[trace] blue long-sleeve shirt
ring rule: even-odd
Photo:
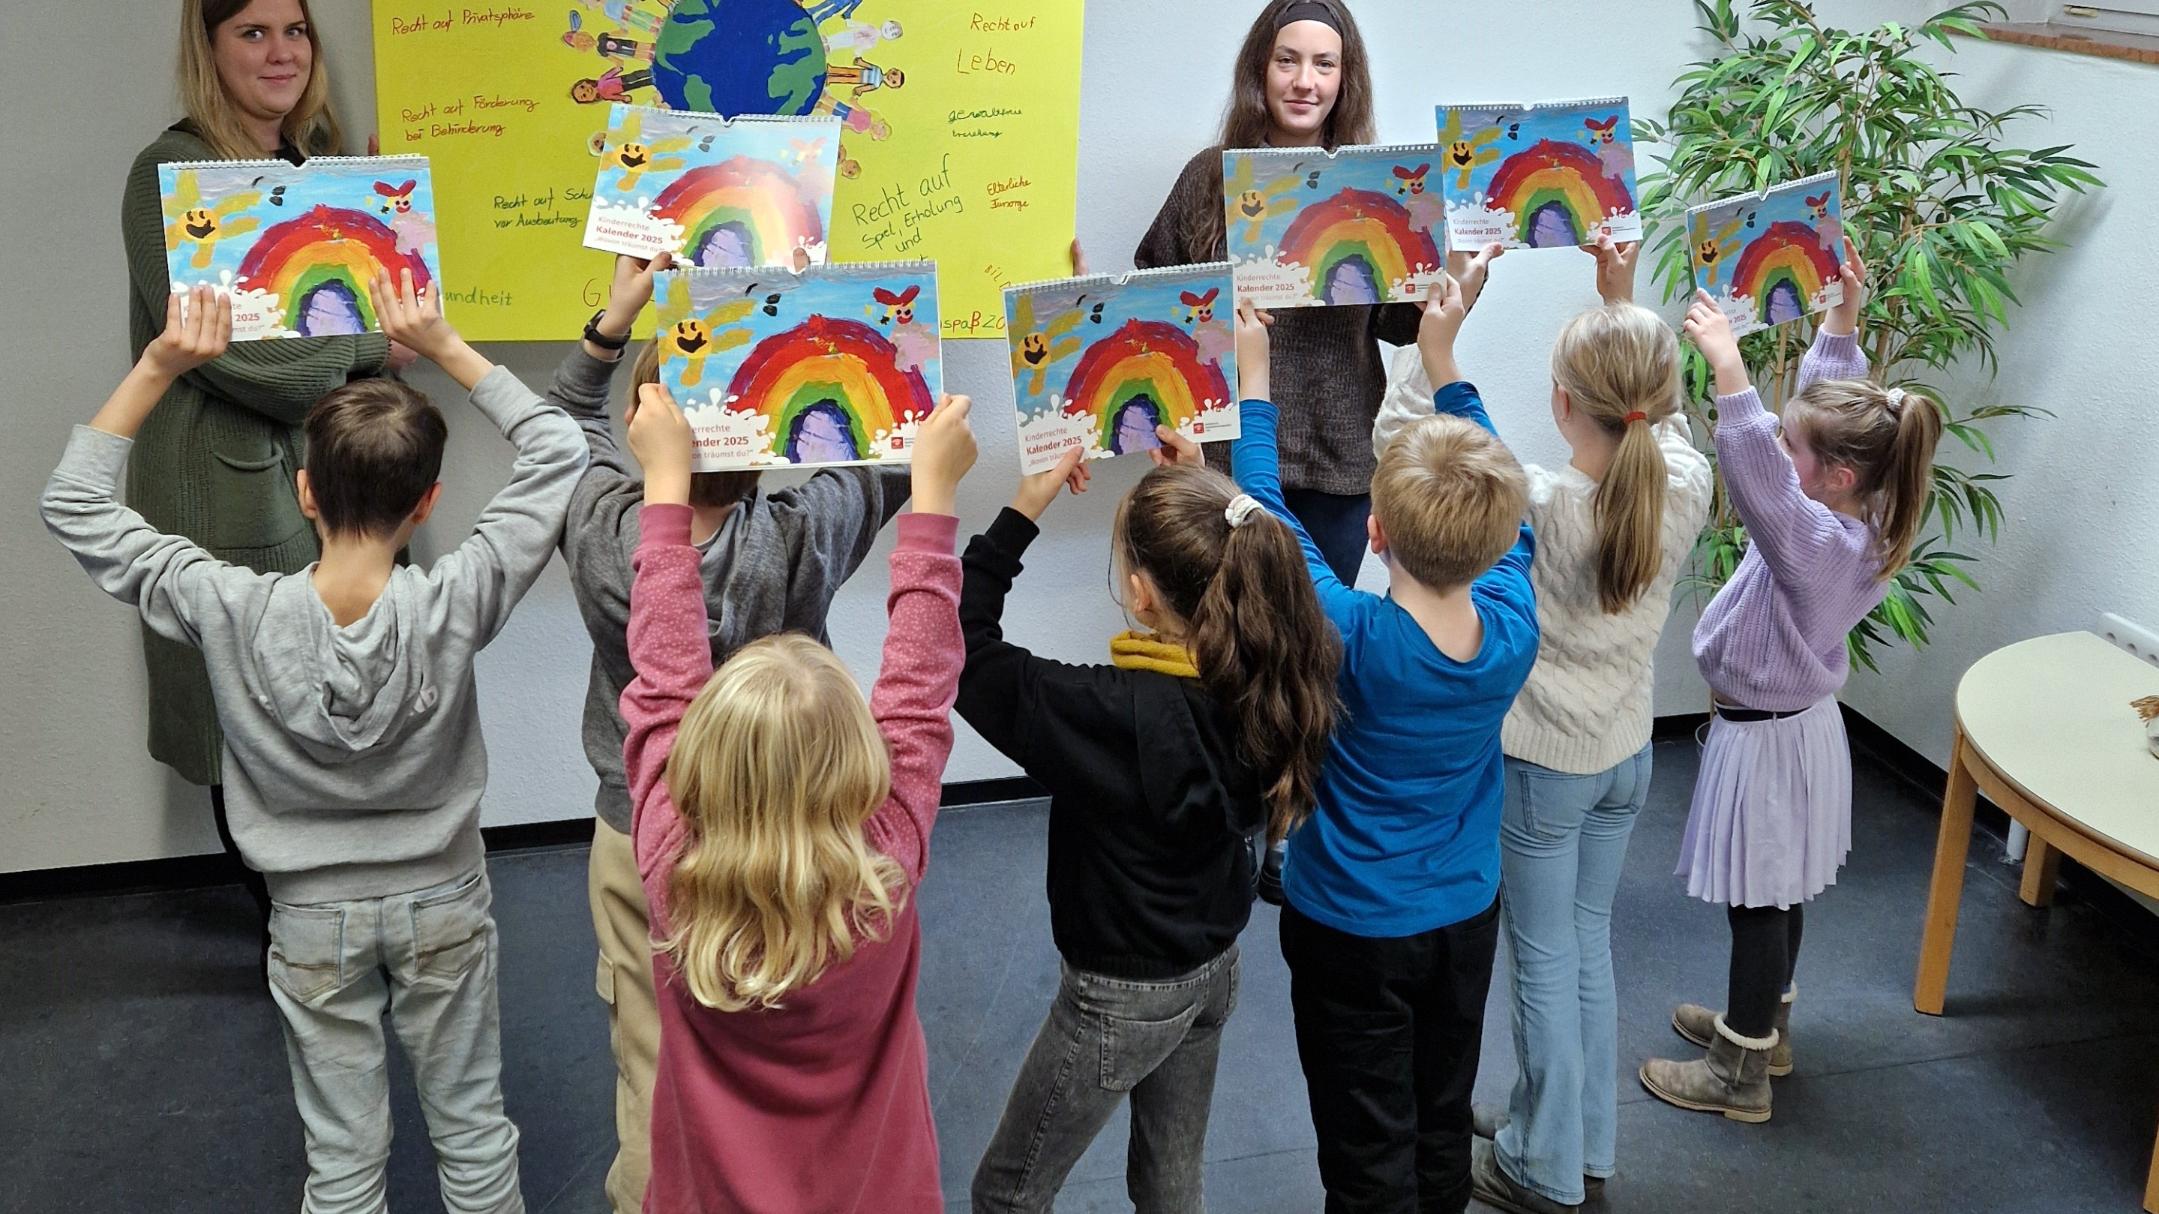
[[[1303,548],[1320,603],[1343,639],[1339,687],[1343,708],[1319,780],[1315,813],[1289,840],[1283,887],[1291,905],[1311,919],[1349,934],[1370,937],[1410,936],[1469,919],[1487,909],[1498,894],[1502,783],[1501,724],[1536,659],[1539,637],[1530,573],[1534,537],[1525,521],[1515,545],[1471,585],[1471,598],[1485,629],[1480,652],[1465,662],[1441,653],[1415,619],[1391,598],[1359,591],[1335,578],[1319,549],[1285,505],[1279,473],[1276,408],[1266,400],[1245,400],[1232,459],[1241,488],[1290,525]],[[1435,392],[1435,408],[1493,430],[1474,386],[1458,381]]]

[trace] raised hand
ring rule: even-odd
[[[1447,254],[1448,274],[1460,285],[1465,313],[1474,306],[1486,284],[1491,263],[1505,253],[1505,246],[1494,241],[1473,252],[1465,251],[1451,251]]]
[[[1829,310],[1822,325],[1830,332],[1838,335],[1856,333],[1866,296],[1867,271],[1854,240],[1848,235],[1844,237],[1845,258],[1841,264],[1839,278],[1842,288],[1842,301]]]
[[[976,442],[969,423],[970,398],[963,395],[947,395],[917,429],[911,470],[913,511],[920,513],[952,515],[956,512],[957,486],[977,457]]]
[[[1084,460],[1082,448],[1074,447],[1067,450],[1052,468],[1022,477],[1011,507],[1032,520],[1038,520],[1055,498],[1060,489],[1067,488],[1074,494],[1086,492],[1092,474]]]
[[[438,365],[465,389],[471,390],[489,373],[492,364],[472,348],[444,317],[439,283],[417,291],[409,268],[400,271],[398,281],[393,282],[385,272],[378,271],[373,280],[371,298],[380,327],[394,345],[401,345]]]
[[[618,254],[610,287],[606,312],[598,326],[605,336],[625,336],[636,317],[652,299],[656,274],[673,266],[672,253],[662,252],[648,260]]]
[[[185,294],[169,294],[164,330],[144,348],[139,362],[147,370],[165,380],[172,380],[222,355],[229,345],[232,331],[231,299],[225,292],[199,284]]]
[[[1751,386],[1728,316],[1708,293],[1698,290],[1682,324],[1682,330],[1695,344],[1715,374],[1718,395],[1732,395]]]
[[[1641,246],[1639,240],[1616,244],[1608,233],[1601,234],[1596,242],[1578,246],[1596,260],[1595,281],[1600,298],[1607,304],[1633,301],[1638,260]]]
[[[1204,466],[1205,460],[1200,445],[1172,427],[1158,423],[1154,433],[1163,446],[1150,450],[1149,454],[1155,466]]]
[[[689,423],[665,385],[656,383],[642,385],[627,417],[628,444],[644,472],[645,502],[652,504],[688,504],[695,443]]]
[[[1463,378],[1456,364],[1454,346],[1467,312],[1460,283],[1450,275],[1431,285],[1420,322],[1417,343],[1428,382],[1434,389],[1459,381]]]
[[[1268,330],[1274,322],[1271,314],[1256,307],[1247,299],[1240,299],[1236,306],[1234,343],[1238,371],[1240,396],[1250,399],[1271,399],[1271,340]]]
[[[372,283],[372,302],[379,324],[387,337],[438,363],[461,339],[444,318],[439,290],[415,290],[411,269],[400,270],[398,281],[393,282],[386,272],[378,270]]]

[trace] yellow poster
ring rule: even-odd
[[[615,100],[723,113],[830,114],[842,119],[842,152],[828,248],[834,262],[928,258],[938,262],[944,337],[1004,339],[1003,286],[1069,274],[1066,252],[1073,233],[1083,0],[561,0],[539,2],[375,0],[373,11],[382,152],[427,154],[432,160],[448,312],[474,340],[569,340],[603,301],[612,258],[580,246],[597,165],[594,143]]]

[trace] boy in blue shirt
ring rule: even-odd
[[[1339,581],[1282,500],[1265,320],[1245,305],[1238,316],[1238,369],[1245,399],[1232,462],[1240,486],[1297,531],[1323,608],[1341,633],[1344,649],[1339,685],[1343,708],[1321,777],[1313,816],[1289,837],[1280,933],[1329,1210],[1461,1212],[1470,1198],[1471,1095],[1497,935],[1503,719],[1535,662],[1539,639],[1530,575],[1532,552],[1524,473],[1493,432],[1476,391],[1453,365],[1453,340],[1497,247],[1453,261],[1456,276],[1433,288],[1418,339],[1435,392],[1435,414],[1397,435],[1373,475],[1370,544],[1390,571],[1388,595],[1363,593]]]

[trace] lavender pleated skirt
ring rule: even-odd
[[[1714,717],[1702,755],[1676,874],[1685,877],[1690,897],[1741,907],[1787,907],[1811,899],[1832,883],[1851,846],[1851,766],[1849,744],[1837,704],[1832,696],[1795,715],[1778,720],[1740,723]]]

